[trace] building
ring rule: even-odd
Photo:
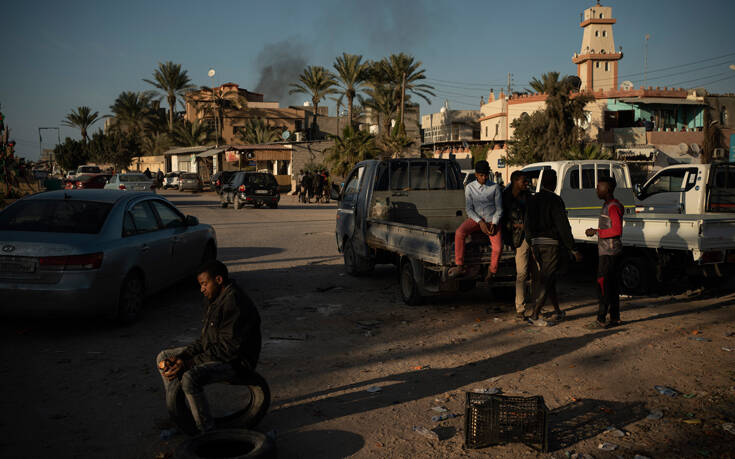
[[[613,25],[617,22],[612,16],[612,8],[603,6],[599,2],[594,6],[583,11],[580,26],[583,30],[583,37],[580,53],[574,54],[572,60],[577,66],[577,76],[582,80],[581,91],[587,91],[616,89],[618,85],[618,61],[623,58],[622,49],[616,52],[613,34]]]
[[[421,116],[422,146],[426,145],[443,144],[457,142],[480,140],[480,126],[479,122],[480,114],[480,110],[450,110],[448,101],[446,101],[439,112]]]

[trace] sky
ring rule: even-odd
[[[507,86],[508,73],[512,74],[513,91],[525,89],[530,79],[549,71],[577,74],[570,57],[581,47],[580,13],[595,0],[469,0],[439,1],[388,0],[234,1],[219,0],[207,1],[35,1],[4,4],[0,40],[3,58],[0,64],[0,107],[20,155],[35,160],[39,154],[39,127],[61,127],[61,137],[79,138],[79,130],[61,126],[61,119],[74,108],[85,104],[105,116],[119,92],[153,89],[141,79],[150,77],[159,62],[171,61],[182,64],[196,86],[233,82],[248,90],[264,89],[266,101],[278,101],[283,106],[304,103],[305,95],[287,96],[287,83],[306,65],[332,66],[335,57],[345,51],[374,59],[404,51],[423,63],[428,83],[437,88],[430,104],[421,100],[421,114],[437,112],[446,99],[452,109],[479,109],[480,97]],[[695,4],[685,0],[616,0],[601,3],[613,7],[615,44],[623,47],[624,58],[620,61],[620,81],[631,80],[637,87],[643,84],[645,34],[649,34],[647,86],[704,87],[715,93],[735,93],[735,72],[727,67],[735,62],[735,3],[731,0],[709,0]],[[43,131],[43,148],[52,148],[57,139],[54,131]],[[206,77],[209,68],[217,69],[214,79]],[[336,113],[333,102],[329,114]]]

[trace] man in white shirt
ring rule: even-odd
[[[475,166],[476,181],[469,183],[465,188],[467,218],[455,232],[455,261],[456,267],[451,268],[448,273],[450,278],[462,277],[467,272],[464,263],[465,239],[469,234],[480,231],[487,235],[490,241],[492,248],[491,262],[487,278],[493,277],[497,272],[502,246],[501,232],[499,223],[502,215],[502,190],[498,185],[489,180],[490,169],[487,161],[478,161]]]

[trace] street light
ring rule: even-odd
[[[732,70],[735,70],[735,64],[732,64],[728,67]]]
[[[215,129],[216,147],[218,147],[218,133],[219,135],[218,119],[216,111],[217,110],[215,98],[214,75],[215,77],[216,72],[214,68],[210,68],[207,74],[211,81],[212,88],[213,114],[215,121]]]

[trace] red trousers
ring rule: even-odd
[[[481,231],[480,225],[472,219],[466,219],[455,232],[455,264],[459,266],[464,265],[465,240],[468,235],[472,233]],[[499,226],[496,225],[497,231],[494,236],[489,238],[492,247],[490,271],[496,274],[502,249],[501,232]]]

